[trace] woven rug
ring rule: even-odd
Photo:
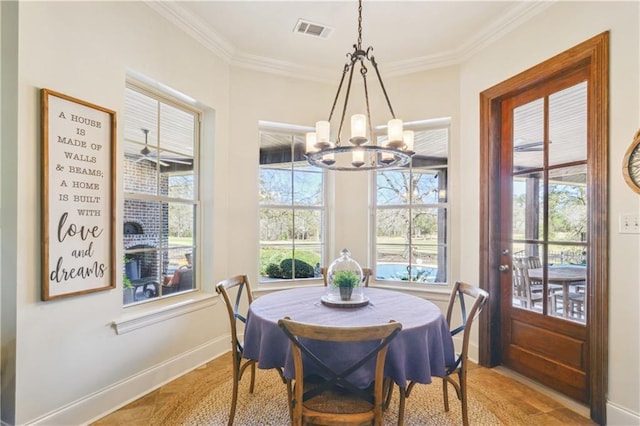
[[[228,380],[219,385],[215,386],[203,379],[192,385],[186,395],[182,393],[180,398],[171,399],[152,417],[150,425],[227,425],[232,391],[232,381]],[[249,383],[248,376],[241,381],[234,425],[285,425],[290,424],[288,414],[286,388],[274,370],[257,370],[254,394],[248,392]],[[416,385],[406,403],[405,418],[405,425],[462,425],[461,406],[455,395],[455,391],[450,387],[450,412],[444,412],[441,380],[436,378],[431,385]],[[526,424],[526,420],[522,413],[509,412],[502,407],[499,394],[495,389],[484,389],[474,382],[474,378],[469,376],[469,418],[472,425]],[[385,414],[385,425],[397,424],[399,396],[395,387],[391,406]]]

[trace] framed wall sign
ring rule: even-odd
[[[42,121],[42,301],[115,288],[114,186],[115,168],[116,112],[46,89],[41,89]]]

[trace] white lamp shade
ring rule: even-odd
[[[308,153],[312,153],[318,151],[318,150],[315,145],[316,143],[316,133],[314,132],[309,132],[307,133],[306,134],[306,152]]]
[[[389,143],[401,141],[403,140],[403,124],[402,120],[398,119],[393,119],[388,121],[388,135]]]
[[[328,143],[330,140],[330,125],[329,121],[317,121],[316,124],[316,138],[317,142],[323,142]]]
[[[356,114],[351,117],[351,134],[352,138],[366,138],[366,125],[367,127],[366,116],[363,114]]]
[[[403,133],[403,139],[407,151],[413,151],[414,145],[414,131],[409,130],[405,130]]]
[[[392,153],[386,152],[382,152],[381,156],[381,160],[386,163],[394,160],[394,156]]]
[[[360,148],[359,148],[352,150],[352,162],[355,163],[364,163],[364,150]]]

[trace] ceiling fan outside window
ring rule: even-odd
[[[136,163],[144,160],[148,160],[152,162],[157,163],[164,167],[169,167],[172,163],[188,165],[193,165],[192,161],[164,156],[164,157],[158,155],[151,150],[148,145],[148,139],[149,129],[142,128],[141,129],[145,136],[145,143],[144,147],[139,151],[142,156],[135,161]]]
[[[536,152],[543,151],[544,147],[544,141],[527,142],[521,139],[516,139],[513,150],[517,152]],[[549,141],[549,145],[553,142]]]

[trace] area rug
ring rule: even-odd
[[[205,379],[193,384],[188,391],[179,398],[169,400],[165,406],[155,413],[150,423],[154,425],[177,425],[194,426],[227,424],[232,391],[232,381],[228,380],[214,387]],[[240,384],[238,401],[234,425],[285,425],[290,424],[288,414],[286,388],[274,370],[258,370],[254,393],[250,395],[248,376]],[[406,403],[404,424],[408,426],[415,425],[462,425],[461,407],[454,390],[450,388],[450,412],[444,412],[441,380],[434,377],[434,382],[429,385],[416,385]],[[525,424],[525,420],[516,413],[510,414],[501,409],[499,398],[489,390],[473,393],[470,388],[469,403],[469,412],[470,424],[477,425]],[[395,387],[391,406],[385,415],[384,424],[389,425],[397,424],[399,396]]]

